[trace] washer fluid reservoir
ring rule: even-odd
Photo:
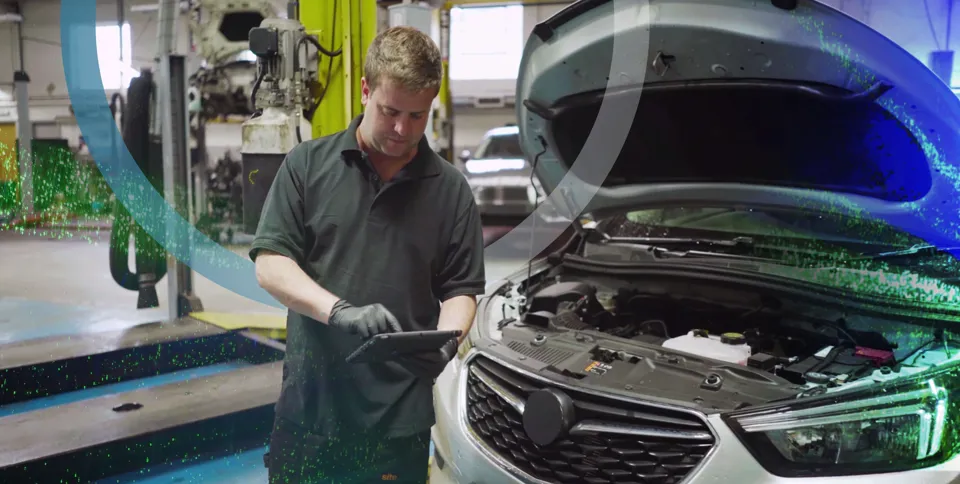
[[[711,335],[703,330],[694,330],[684,335],[666,340],[662,345],[665,348],[681,351],[695,355],[735,364],[746,365],[751,355],[751,350],[744,336],[738,333],[725,333],[721,335]]]

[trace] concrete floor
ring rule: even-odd
[[[0,273],[0,300],[18,298],[33,301],[86,307],[110,316],[136,310],[137,293],[123,289],[113,281],[109,269],[109,231],[65,232],[30,233],[0,232],[0,256],[3,262],[3,269]],[[199,274],[194,273],[194,288],[206,311],[283,314],[283,310],[254,301],[225,289]],[[500,277],[521,262],[524,255],[522,249],[518,249],[516,258],[485,261],[489,280]],[[161,312],[150,310],[140,311],[166,315],[167,287],[164,279],[157,287]],[[233,247],[234,252],[246,256],[247,247]]]
[[[159,308],[136,310],[137,293],[123,289],[115,283],[110,274],[108,261],[109,231],[61,231],[0,232],[0,253],[4,267],[0,274],[0,344],[20,340],[45,336],[70,334],[82,331],[101,331],[121,329],[145,322],[167,319],[167,293],[165,279],[158,285]],[[208,312],[283,314],[283,310],[251,300],[225,289],[201,275],[194,273],[195,292]],[[514,269],[525,260],[526,251],[518,247],[515,258],[491,260],[486,261],[488,279],[495,279]],[[431,484],[448,484],[433,468]],[[245,255],[246,247],[235,247],[235,251]]]

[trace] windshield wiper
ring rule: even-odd
[[[604,243],[640,244],[645,245],[656,245],[662,247],[691,247],[724,248],[746,250],[754,250],[757,246],[755,242],[751,237],[740,236],[729,239],[720,239],[669,237],[608,237],[603,238]]]
[[[599,240],[594,241],[607,245],[620,245],[639,246],[651,253],[654,257],[677,258],[712,258],[783,264],[782,260],[757,255],[758,251],[772,252],[780,254],[791,252],[806,252],[795,248],[780,247],[758,244],[753,238],[745,236],[739,236],[727,239],[692,238],[674,237],[615,237],[594,233]]]
[[[920,244],[901,250],[883,252],[844,259],[845,262],[869,261],[874,261],[900,258],[923,257],[945,255],[953,255],[954,252],[960,251],[960,247],[940,247],[929,244]]]

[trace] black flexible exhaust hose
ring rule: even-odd
[[[121,287],[133,291],[139,291],[137,308],[157,307],[159,304],[155,286],[166,274],[166,254],[162,247],[134,221],[122,203],[118,201],[114,208],[114,218],[110,244],[110,268],[112,277]],[[154,88],[151,71],[145,71],[137,78],[133,79],[128,89],[127,102],[122,104],[122,134],[124,143],[136,162],[148,178],[155,189],[162,192],[162,166],[150,157],[150,110]],[[133,231],[136,255],[135,272],[131,272],[129,266],[129,243]]]

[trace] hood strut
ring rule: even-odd
[[[531,287],[530,281],[531,277],[533,260],[534,256],[533,251],[533,247],[535,243],[536,233],[536,212],[539,208],[539,201],[540,197],[538,193],[534,200],[534,214],[532,222],[531,244],[528,263],[526,284],[524,294],[529,302]],[[542,136],[537,136],[543,149],[533,158],[530,180],[531,185],[533,185],[533,179],[536,174],[537,167],[540,157],[547,152],[547,143]]]
[[[886,83],[882,81],[878,81],[863,92],[850,94],[843,97],[843,101],[858,102],[862,101],[865,102],[874,102],[888,92],[893,89],[893,85]]]
[[[533,100],[529,99],[523,99],[523,105],[532,112],[536,114],[543,119],[547,121],[552,121],[556,115],[556,111],[549,108]]]

